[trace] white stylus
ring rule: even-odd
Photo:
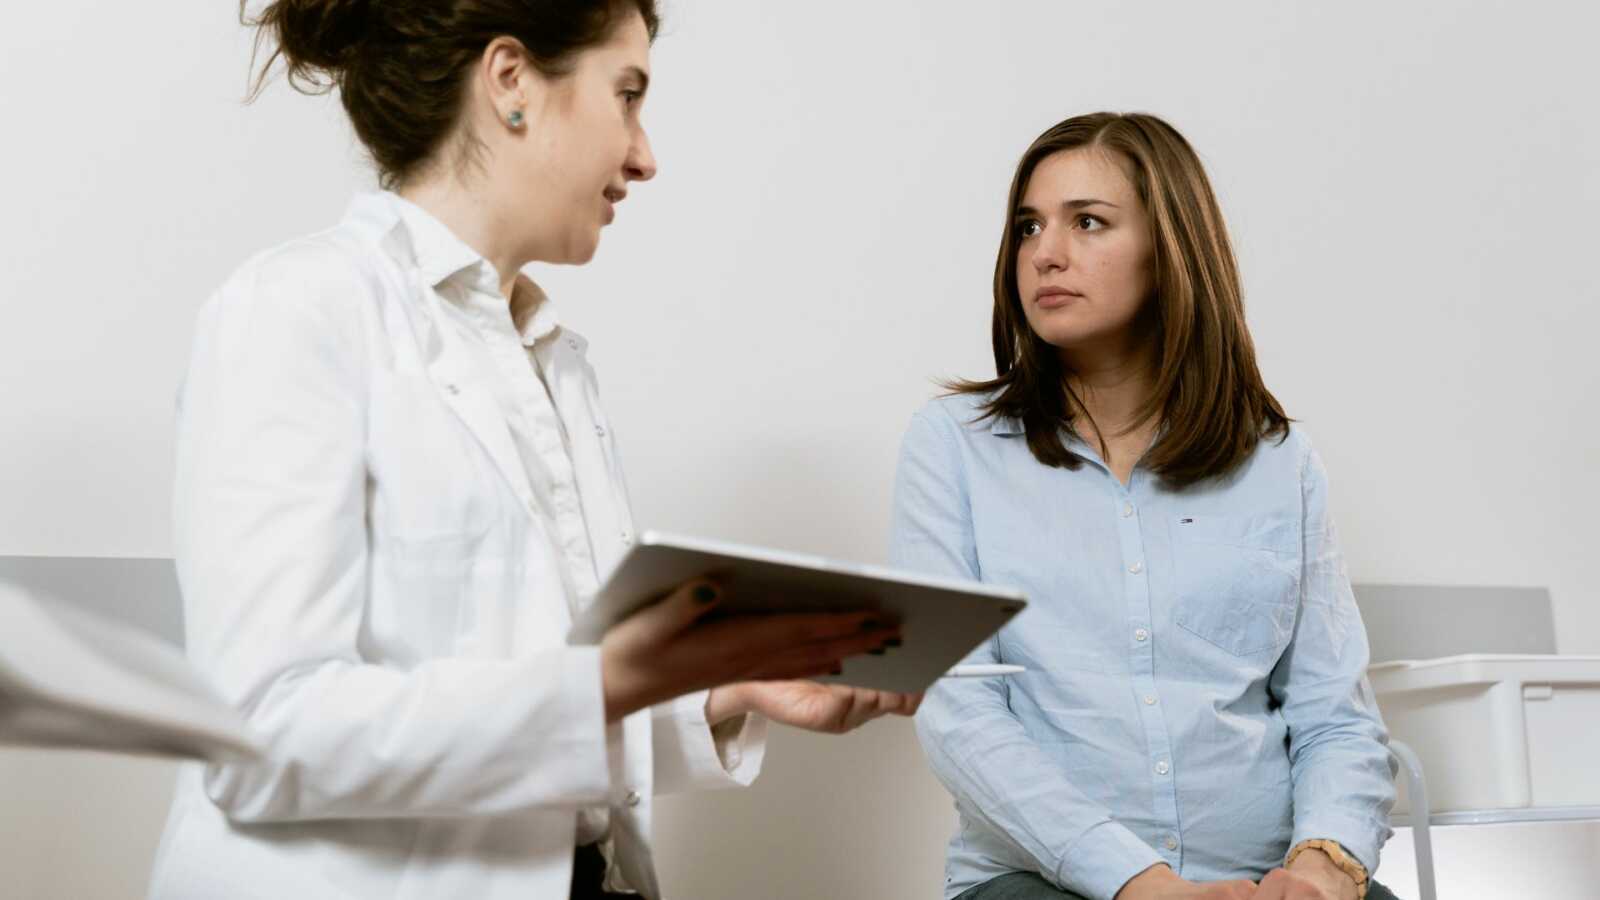
[[[947,671],[943,677],[952,678],[975,677],[990,677],[1017,674],[1027,671],[1024,667],[1016,665],[998,664],[989,664],[987,665],[971,665],[957,666]]]

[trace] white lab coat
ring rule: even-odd
[[[579,809],[609,805],[614,878],[658,898],[649,834],[652,792],[750,783],[760,766],[765,727],[753,717],[732,745],[716,743],[704,718],[704,692],[633,715],[608,729],[604,723],[598,649],[564,646],[571,613],[554,545],[503,417],[478,366],[443,315],[438,284],[460,260],[418,253],[392,194],[360,197],[338,227],[255,257],[202,310],[181,405],[176,482],[177,554],[191,658],[266,739],[271,757],[259,765],[187,766],[181,776],[150,887],[156,898],[566,898]],[[581,338],[558,328],[544,373],[569,441],[573,476],[601,574],[625,552],[634,530],[612,441]]]

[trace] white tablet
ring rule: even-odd
[[[844,661],[842,675],[822,677],[816,680],[901,692],[922,691],[1027,606],[1025,596],[1017,590],[787,552],[650,532],[645,532],[573,625],[568,644],[596,644],[611,626],[690,579],[714,574],[726,580],[729,592],[718,609],[728,613],[757,613],[879,610],[899,619],[903,645],[880,656],[861,656]]]

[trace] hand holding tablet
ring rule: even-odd
[[[921,692],[1027,606],[1025,598],[1016,590],[758,548],[647,532],[640,538],[589,605],[579,613],[568,635],[569,644],[598,644],[610,628],[688,581],[709,576],[727,588],[716,615],[742,615],[871,612],[897,622],[901,643],[881,655],[854,656],[844,661],[842,671],[816,680],[901,693]]]

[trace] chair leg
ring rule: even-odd
[[[1437,900],[1430,827],[1431,812],[1428,803],[1426,784],[1421,761],[1409,746],[1397,740],[1391,740],[1389,744],[1390,751],[1400,763],[1406,785],[1410,807],[1409,814],[1413,835],[1420,896],[1419,900]]]

